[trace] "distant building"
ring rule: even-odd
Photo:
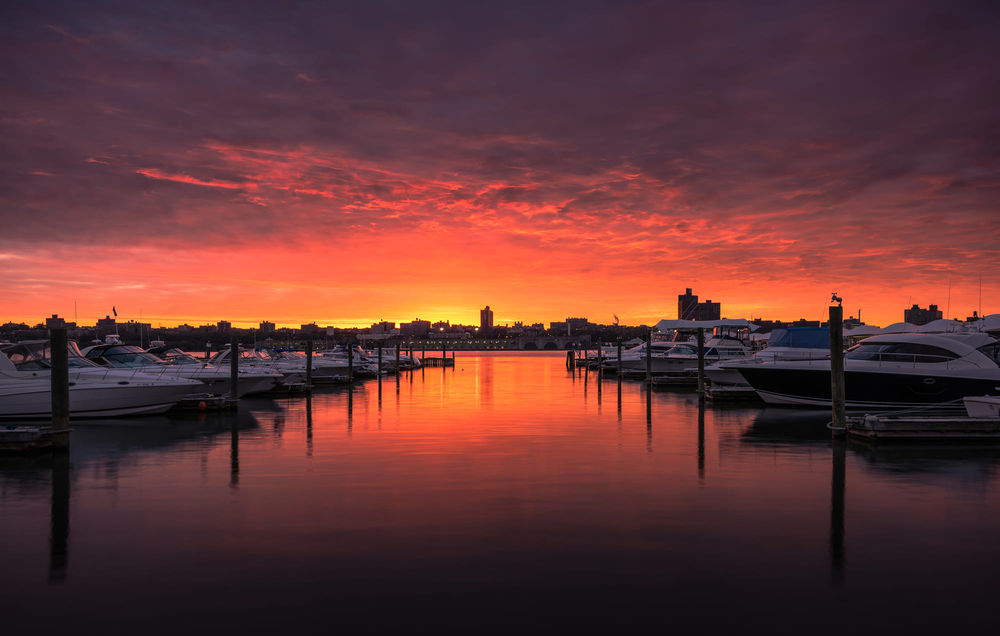
[[[305,337],[319,337],[325,334],[325,330],[321,328],[314,322],[313,323],[303,324],[300,325],[300,333]]]
[[[589,323],[588,319],[584,318],[574,318],[567,318],[565,322],[567,327],[567,334],[570,335],[574,332],[587,327]]]
[[[50,318],[45,319],[45,325],[47,329],[66,328],[67,326],[65,319],[61,318],[56,314],[54,314]]]
[[[117,330],[116,319],[107,315],[102,319],[98,319],[96,323],[96,330],[99,334],[97,335],[114,333]]]
[[[567,322],[563,321],[556,322],[550,322],[549,327],[550,333],[558,335],[563,334],[567,334],[568,326]]]
[[[692,288],[687,288],[685,294],[678,296],[678,319],[689,320],[719,320],[721,317],[721,304],[713,302],[707,299],[703,302],[698,302],[698,296],[692,294]]]
[[[484,309],[480,311],[481,320],[480,321],[480,328],[484,330],[491,329],[493,326],[494,314],[488,305]]]
[[[430,330],[431,326],[430,321],[416,319],[409,323],[400,323],[400,334],[404,336],[417,337],[426,337]]]
[[[942,313],[935,304],[929,305],[928,309],[923,309],[914,304],[910,309],[904,310],[904,321],[916,325],[923,325],[942,318]]]
[[[226,333],[230,331],[232,327],[230,321],[221,320],[216,324],[217,330],[221,333]]]
[[[261,321],[259,324],[259,330],[262,335],[270,334],[274,332],[276,327],[275,323],[268,321]]]
[[[380,322],[371,324],[370,333],[376,335],[389,334],[395,330],[395,322],[380,321]]]

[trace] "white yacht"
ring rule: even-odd
[[[1000,396],[1000,341],[985,334],[959,334],[895,333],[873,336],[848,349],[845,358],[846,407],[854,409],[890,409],[958,404],[967,396]],[[758,364],[738,366],[739,372],[766,403],[829,408],[831,401],[830,360],[787,361],[775,360]]]
[[[178,403],[187,395],[201,390],[202,383],[191,379],[148,375],[134,370],[117,370],[103,368],[83,358],[75,343],[69,343],[69,393],[71,418],[88,418],[163,413]],[[0,346],[0,419],[26,419],[51,417],[51,368],[48,341],[29,341]]]
[[[198,360],[186,354],[180,355],[175,354],[169,361],[135,346],[114,343],[89,346],[82,350],[82,355],[89,360],[104,367],[119,369],[130,369],[153,375],[194,379],[202,383],[201,391],[226,396],[230,394],[231,374],[229,368],[221,368]],[[272,389],[280,378],[280,374],[272,372],[240,369],[236,396],[241,397],[248,394],[262,392]]]
[[[771,332],[765,348],[752,354],[749,358],[719,362],[705,367],[705,374],[711,385],[710,391],[716,393],[753,391],[739,371],[740,366],[757,364],[778,360],[817,360],[829,358],[829,329],[825,327],[793,327],[775,329]]]

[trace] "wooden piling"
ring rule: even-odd
[[[652,352],[651,341],[652,331],[647,335],[646,344],[646,384],[651,387],[652,375]]]
[[[240,355],[238,338],[232,335],[230,345],[230,378],[231,382],[230,393],[230,399],[234,401],[238,399],[239,362]]]
[[[398,378],[400,374],[400,346],[397,342],[397,346],[395,348],[395,376]]]
[[[380,379],[382,375],[382,359],[383,357],[382,344],[380,341],[377,346],[377,372]]]
[[[306,389],[311,390],[312,386],[313,364],[313,341],[311,338],[306,340],[305,346],[306,360]]]
[[[620,335],[617,339],[617,373],[620,380],[622,372],[622,340]]]
[[[53,448],[65,450],[69,448],[69,427],[70,411],[68,357],[68,343],[67,330],[63,328],[55,328],[50,330],[50,351],[51,373],[50,388],[51,394],[52,428],[53,433],[51,437]]]
[[[705,347],[704,328],[697,328],[697,335],[698,359],[697,391],[699,395],[704,396],[705,390],[704,376],[705,360]]]
[[[846,412],[845,403],[846,399],[843,346],[843,310],[841,306],[830,306],[829,311],[830,355],[830,372],[831,384],[832,426],[835,431],[844,431],[846,427]]]
[[[353,343],[349,342],[347,343],[348,355],[348,381],[349,383],[353,382]]]

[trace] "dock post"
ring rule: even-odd
[[[349,340],[347,344],[348,354],[348,382],[351,383],[353,382],[353,344]]]
[[[377,346],[377,372],[380,379],[382,375],[382,363],[383,355],[382,344],[380,341]]]
[[[400,374],[400,345],[398,342],[395,348],[395,376],[398,378]]]
[[[829,306],[830,355],[831,399],[832,409],[832,425],[835,432],[846,430],[846,409],[845,405],[846,399],[843,344],[843,311],[841,306]]]
[[[705,390],[704,378],[705,356],[705,349],[704,328],[698,328],[697,333],[698,362],[697,381],[697,391],[700,396],[704,396]]]
[[[70,409],[69,387],[68,344],[67,330],[63,328],[55,328],[50,330],[51,377],[50,382],[52,418],[52,443],[54,448],[66,451],[69,447],[69,431]]]
[[[313,339],[307,339],[305,344],[306,362],[306,389],[311,391],[312,385],[313,363]]]
[[[618,336],[617,341],[617,373],[620,379],[622,372],[622,341],[621,336]]]
[[[443,343],[442,346],[442,363],[441,365],[444,369],[447,356],[447,345]]]
[[[230,379],[231,383],[230,392],[230,400],[235,401],[238,399],[238,385],[239,363],[239,344],[237,336],[232,336],[230,344]]]
[[[647,335],[646,344],[646,382],[647,386],[651,386],[652,374],[652,356],[651,339],[652,331]]]

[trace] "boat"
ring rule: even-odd
[[[200,382],[185,378],[148,375],[134,370],[105,369],[83,357],[75,342],[68,344],[70,417],[75,419],[164,413],[178,403],[187,395],[204,387]],[[0,346],[0,419],[38,419],[51,417],[51,361],[49,340],[38,340]]]
[[[845,376],[846,407],[850,409],[899,409],[959,404],[967,396],[1000,395],[1000,342],[986,334],[930,333],[895,333],[872,336],[846,351],[844,364]],[[766,403],[794,406],[829,406],[831,401],[830,360],[774,361],[738,366],[739,372]]]
[[[1000,396],[967,396],[962,399],[967,413],[969,417],[980,418],[1000,418]]]
[[[698,347],[696,343],[687,342],[653,341],[649,348],[651,360],[649,366],[653,374],[682,374],[698,366]],[[704,359],[708,365],[719,361],[748,358],[753,351],[741,341],[729,336],[713,336],[704,343]],[[644,372],[647,368],[647,356],[645,343],[622,355],[621,366],[623,372]],[[607,371],[617,370],[618,359],[605,360],[602,368]]]
[[[131,369],[152,375],[193,379],[202,383],[197,392],[205,392],[225,396],[229,395],[231,390],[231,371],[227,368],[223,369],[188,356],[175,355],[168,361],[136,346],[120,344],[103,344],[86,347],[82,351],[82,355],[89,360],[104,367],[120,369]],[[273,389],[281,374],[256,370],[240,370],[237,385],[237,397]]]
[[[705,367],[705,375],[710,383],[709,394],[718,397],[725,393],[752,393],[753,389],[739,372],[739,367],[778,360],[812,360],[829,358],[829,329],[825,327],[792,327],[774,329],[770,334],[766,348],[753,353],[749,358],[718,362]]]

